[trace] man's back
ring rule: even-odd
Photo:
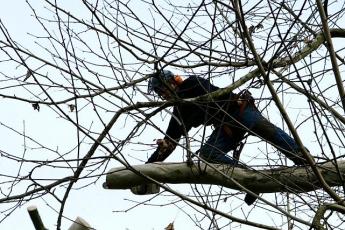
[[[185,130],[187,132],[193,127],[197,127],[201,125],[215,125],[217,126],[224,122],[226,115],[225,111],[229,110],[230,102],[234,99],[234,94],[224,95],[221,99],[213,100],[215,101],[201,102],[181,103],[175,106],[173,113],[176,116],[171,118],[166,134],[171,138],[176,139],[180,138],[180,136],[184,134]],[[219,89],[219,87],[213,85],[207,80],[200,77],[192,76],[188,78],[181,84],[175,94],[180,98],[184,99],[197,97],[203,95],[213,92]],[[177,116],[178,122],[176,119]]]

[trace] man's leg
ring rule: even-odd
[[[235,159],[228,156],[225,154],[231,150],[235,150],[238,144],[243,138],[246,132],[245,130],[239,128],[224,126],[226,127],[220,127],[215,129],[207,141],[200,149],[200,157],[211,163],[222,163],[232,165],[237,165],[239,159]],[[249,194],[246,194],[244,201],[249,205],[254,204],[256,197]]]
[[[272,144],[287,157],[291,160],[297,165],[302,165],[306,163],[306,161],[301,152],[301,150],[293,138],[291,137],[281,129],[277,127],[271,123],[260,113],[255,106],[248,106],[243,112],[239,119],[243,125],[250,129],[251,133],[262,138]]]
[[[306,163],[305,159],[301,153],[300,149],[295,140],[282,130],[270,122],[260,113],[255,106],[249,105],[242,113],[238,113],[236,118],[253,134],[262,138],[272,144],[277,148],[287,157],[291,160],[297,165],[301,165]],[[245,201],[249,206],[256,201],[256,197],[246,193]]]
[[[200,157],[207,161],[211,163],[220,163],[232,165],[236,165],[238,162],[238,160],[226,155],[229,151],[234,150],[242,139],[246,131],[238,129],[234,129],[229,127],[222,126],[215,129],[209,138],[202,146],[199,151]]]

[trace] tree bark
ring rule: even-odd
[[[47,230],[44,225],[37,208],[36,206],[32,205],[27,208],[27,210],[29,214],[34,226],[36,230]]]
[[[130,168],[120,167],[111,169],[108,173],[104,184],[104,188],[111,189],[128,189],[135,186],[152,182],[149,178],[161,183],[180,184],[184,183],[195,184],[210,184],[223,186],[231,189],[240,190],[239,188],[230,178],[234,179],[243,186],[250,190],[260,193],[289,192],[299,193],[312,191],[321,188],[320,184],[310,167],[306,166],[283,167],[272,169],[257,170],[232,167],[228,165],[196,163],[191,167],[184,163],[164,163],[160,162],[150,164],[131,166]],[[331,186],[342,186],[343,182],[337,172],[333,163],[329,162],[328,163],[317,165],[326,182]],[[337,161],[341,175],[345,176],[345,161]]]

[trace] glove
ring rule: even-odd
[[[156,143],[158,146],[159,151],[163,153],[168,151],[172,151],[171,150],[174,146],[174,144],[170,141],[166,139],[158,139],[156,142]]]
[[[159,161],[163,161],[172,153],[175,148],[177,144],[167,139],[159,139],[155,142],[158,146],[156,150],[150,157],[146,163],[150,163]]]

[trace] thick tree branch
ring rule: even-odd
[[[321,32],[316,35],[314,39],[309,43],[300,51],[296,53],[290,57],[283,58],[279,58],[272,60],[272,69],[284,67],[291,65],[298,62],[309,55],[320,47],[324,43],[325,39],[324,34]],[[254,79],[255,77],[259,77],[265,70],[259,69],[261,68],[256,68],[234,82],[230,85],[226,87],[205,95],[200,96],[196,98],[190,99],[190,101],[196,101],[211,100],[212,98],[216,98],[231,92],[237,88],[241,86],[250,80]],[[330,36],[333,38],[345,38],[345,29],[330,29]],[[266,65],[266,62],[261,64]],[[265,68],[265,66],[262,67]]]
[[[135,170],[161,183],[182,184],[180,183],[199,184],[211,184],[218,185],[237,190],[239,190],[238,186],[231,180],[227,178],[224,174],[231,178],[235,179],[239,183],[248,189],[259,193],[290,192],[299,193],[312,191],[321,188],[321,184],[309,166],[303,167],[285,167],[274,169],[256,170],[229,167],[228,165],[219,165],[213,164],[210,167],[203,163],[194,165],[190,167],[185,163],[159,163],[140,165],[133,166],[134,171],[121,167],[111,169],[106,177],[106,181],[104,187],[110,189],[128,189],[134,186],[147,183],[149,180],[135,172]],[[341,186],[342,182],[339,177],[333,164],[331,162],[316,166],[327,183],[331,186]],[[345,161],[338,161],[340,172],[345,175]]]

